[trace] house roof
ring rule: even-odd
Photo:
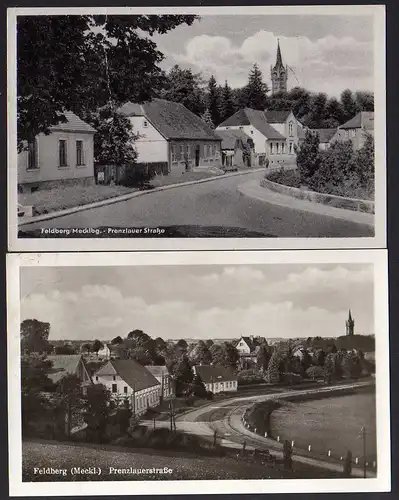
[[[166,366],[154,365],[146,365],[145,368],[155,377],[159,377],[167,375],[169,375],[169,372]]]
[[[242,340],[244,340],[247,344],[250,349],[250,353],[255,352],[256,348],[258,347],[258,343],[250,339],[252,338],[249,337],[243,336],[236,342],[236,346]]]
[[[64,377],[68,375],[76,374],[79,364],[82,359],[82,355],[50,355],[46,358],[52,362],[52,367],[47,376],[55,383],[56,383]]]
[[[237,376],[229,369],[219,365],[195,365],[195,373],[199,375],[204,383],[221,382],[228,381],[237,380]]]
[[[186,108],[183,104],[156,98],[151,101],[140,104],[128,102],[119,108],[118,112],[127,117],[134,116],[145,116],[151,123],[166,139],[207,140],[220,141],[220,139],[214,131],[199,117]]]
[[[95,133],[96,131],[92,126],[85,122],[72,112],[70,111],[64,111],[63,113],[67,120],[67,122],[63,123],[59,123],[50,127],[51,130],[77,132],[88,132]]]
[[[234,129],[226,130],[220,130],[216,129],[217,135],[222,139],[221,148],[227,150],[234,150],[236,145],[237,139],[239,139],[244,143],[246,143],[250,137],[242,131]]]
[[[266,118],[268,123],[272,124],[273,123],[285,123],[285,122],[290,114],[291,114],[291,110],[266,110],[265,112]]]
[[[285,137],[281,134],[271,125],[267,121],[264,111],[251,109],[252,108],[243,108],[238,111],[219,125],[219,127],[232,126],[236,126],[251,125],[264,135],[268,139],[278,139],[285,140]]]
[[[137,391],[140,391],[160,384],[155,377],[143,366],[136,361],[131,359],[127,360],[111,360],[95,372],[95,376],[112,375],[118,375],[132,388]]]
[[[311,132],[313,133],[317,133],[319,136],[320,143],[328,143],[334,135],[338,129],[334,128],[328,128],[326,129],[312,129]]]
[[[361,111],[351,119],[338,128],[345,129],[363,128],[367,130],[374,130],[374,112],[369,112]]]

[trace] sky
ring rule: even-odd
[[[316,92],[325,92],[330,95],[338,96],[345,89],[373,91],[373,18],[368,15],[352,16],[326,15],[273,15],[241,16],[237,15],[223,16],[203,16],[191,26],[182,25],[169,33],[152,37],[166,57],[161,66],[167,70],[175,64],[191,69],[195,72],[202,72],[207,80],[212,73],[220,85],[227,79],[231,87],[239,87],[246,84],[250,68],[256,61],[262,71],[266,82],[270,86],[270,65],[276,62],[277,39],[279,39],[284,63],[292,68],[296,76],[289,70],[288,88],[299,85]]]
[[[110,340],[118,335],[125,337],[132,329],[141,329],[154,338],[175,339],[185,338],[202,339],[214,338],[221,339],[238,338],[242,335],[289,338],[316,336],[334,337],[345,334],[345,322],[350,307],[355,320],[355,334],[374,334],[373,267],[365,264],[307,265],[270,264],[266,265],[247,265],[147,266],[79,267],[21,267],[21,319],[35,319],[51,323],[50,340]]]

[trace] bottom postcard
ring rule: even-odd
[[[127,253],[10,254],[7,263],[8,303],[8,376],[10,492],[11,496],[150,494],[390,491],[390,444],[388,302],[386,252],[381,250],[315,251]]]

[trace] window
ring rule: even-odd
[[[356,137],[356,129],[351,129],[350,132],[351,137]]]
[[[76,164],[77,166],[81,166],[85,165],[84,155],[83,142],[82,140],[77,140],[76,143]]]
[[[114,382],[116,380],[116,376],[114,374],[113,378]]]
[[[273,143],[270,143],[270,154],[273,154]]]
[[[96,376],[96,381],[98,381],[98,376]]]
[[[112,393],[117,393],[117,384],[112,384]]]
[[[177,162],[176,151],[176,145],[172,145],[171,149],[172,163],[173,163]]]
[[[190,159],[191,155],[191,145],[189,144],[187,145],[186,146],[186,151],[187,159]]]
[[[67,141],[65,140],[59,140],[59,166],[62,167],[66,167],[67,165]]]
[[[208,149],[207,150],[207,145],[204,145],[204,159],[208,158],[207,157]]]
[[[347,128],[345,131],[345,138],[348,139],[349,137],[349,131]]]
[[[215,145],[213,145],[213,156],[216,157],[217,153],[217,146]]]
[[[276,154],[279,154],[279,143],[276,143]]]
[[[124,393],[127,394],[128,392],[128,387],[126,386],[124,386]]]
[[[289,124],[289,136],[292,137],[293,135],[293,124],[291,121]]]
[[[286,144],[284,143],[282,143],[282,154],[285,154],[286,150]]]
[[[35,169],[39,168],[38,163],[38,146],[37,139],[32,140],[34,141],[28,143],[28,169]]]
[[[148,127],[148,123],[145,119],[143,122],[143,127],[146,128]]]
[[[289,144],[289,153],[292,154],[293,152],[293,144],[291,141]]]
[[[180,145],[180,161],[183,161],[184,159],[184,146],[182,145]]]

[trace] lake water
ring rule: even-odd
[[[348,449],[352,452],[353,457],[363,458],[363,441],[359,436],[362,426],[366,426],[366,456],[368,461],[376,460],[376,406],[375,393],[365,392],[355,394],[288,404],[274,411],[271,416],[271,429],[273,436],[280,436],[281,440],[287,439],[295,441],[295,446],[306,449],[311,443],[313,452],[324,454],[330,449],[332,456],[345,456]]]

